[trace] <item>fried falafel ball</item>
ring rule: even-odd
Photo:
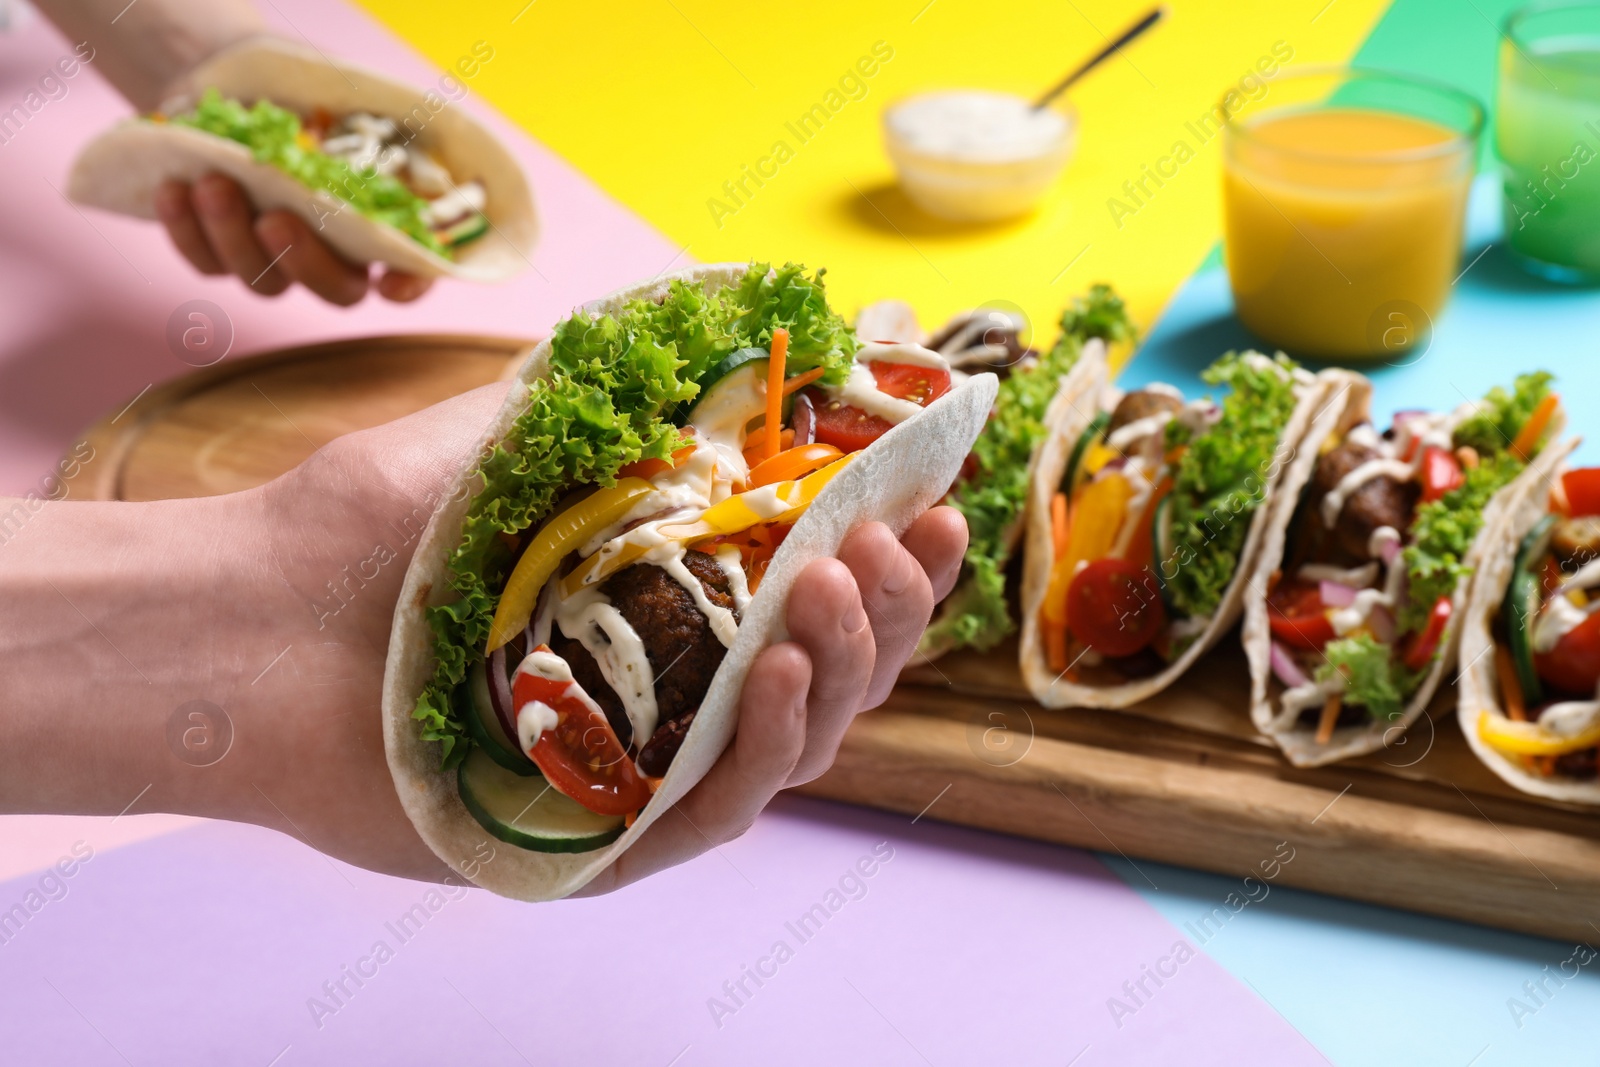
[[[1365,561],[1371,558],[1369,548],[1371,535],[1378,527],[1389,526],[1402,533],[1409,528],[1420,491],[1416,482],[1383,475],[1368,480],[1346,498],[1332,532],[1335,545],[1354,561]],[[1346,441],[1319,458],[1312,484],[1318,500],[1332,491],[1346,475],[1368,461],[1380,458],[1377,450],[1365,445]]]
[[[648,563],[638,563],[617,572],[600,585],[600,590],[642,639],[653,676],[658,710],[657,734],[697,710],[726,652],[690,593],[664,569]],[[606,682],[597,662],[580,641],[559,632],[552,634],[551,649],[570,665],[574,678],[601,708],[624,747],[633,742],[632,728],[621,699]],[[726,572],[711,555],[691,550],[682,559],[689,572],[700,582],[709,603],[737,612]],[[637,739],[641,749],[652,739]],[[674,744],[665,761],[677,752]]]

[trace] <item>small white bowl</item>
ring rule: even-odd
[[[910,199],[929,214],[955,221],[994,221],[1022,215],[1033,209],[1058,177],[1074,149],[1077,117],[1070,107],[1034,109],[1029,101],[1008,94],[979,90],[949,90],[918,95],[894,103],[885,110],[882,123],[885,147],[897,170],[900,185]]]

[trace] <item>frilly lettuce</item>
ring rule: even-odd
[[[923,648],[942,646],[991,648],[1015,628],[1007,605],[1005,571],[1012,553],[1009,534],[1021,516],[1028,492],[1028,467],[1032,451],[1044,434],[1043,417],[1062,377],[1075,365],[1087,340],[1097,337],[1112,343],[1134,340],[1136,332],[1122,301],[1107,285],[1095,285],[1062,313],[1060,335],[1053,348],[1030,366],[1020,367],[1000,383],[993,414],[973,447],[977,471],[957,486],[947,502],[963,514],[969,526],[969,543],[959,584],[922,639]]]
[[[1169,503],[1173,549],[1159,564],[1160,574],[1174,606],[1188,616],[1213,616],[1236,571],[1253,512],[1265,502],[1265,488],[1287,457],[1278,454],[1282,434],[1296,404],[1293,374],[1300,368],[1281,354],[1270,362],[1256,353],[1237,354],[1229,352],[1202,374],[1207,384],[1230,386],[1230,393],[1222,400],[1220,421],[1195,437],[1177,420],[1168,424],[1168,447],[1187,446],[1178,464]]]
[[[681,439],[665,414],[697,394],[696,379],[724,355],[742,347],[767,344],[775,327],[789,328],[792,338],[788,364],[791,372],[823,365],[826,380],[843,381],[857,344],[845,322],[828,308],[821,276],[806,278],[803,268],[790,264],[770,274],[768,264],[754,264],[739,285],[708,294],[702,284],[673,283],[663,302],[636,301],[617,314],[593,318],[581,312],[558,324],[551,337],[551,377],[532,383],[527,406],[503,439],[485,453],[470,481],[477,488],[462,525],[461,542],[448,559],[446,580],[455,600],[429,609],[437,666],[413,710],[423,739],[440,742],[446,767],[459,763],[468,746],[463,719],[451,699],[471,661],[482,656],[500,591],[512,560],[507,541],[543,520],[561,497],[578,486],[615,484],[618,469],[643,457],[667,459]]]
[[[168,118],[172,125],[192,128],[237,142],[250,150],[256,161],[275,166],[311,189],[323,190],[349,203],[360,214],[398,229],[428,249],[449,259],[451,252],[434,234],[422,216],[427,203],[398,179],[369,169],[358,172],[344,161],[301,142],[302,122],[296,114],[262,99],[247,109],[239,100],[225,98],[214,88],[206,90],[194,111]]]

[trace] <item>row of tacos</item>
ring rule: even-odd
[[[828,303],[820,273],[756,263],[694,268],[581,307],[530,354],[456,493],[435,514],[408,573],[391,641],[384,705],[388,760],[407,811],[435,852],[483,886],[520,899],[553,899],[582,887],[704,775],[735,733],[739,691],[756,653],[781,635],[784,601],[797,572],[870,518],[901,528],[941,499],[966,515],[971,535],[961,577],[920,643],[924,663],[957,648],[988,649],[1018,628],[1022,677],[1044,706],[1125,708],[1167,687],[1242,618],[1254,723],[1298,766],[1318,765],[1384,747],[1423,713],[1466,638],[1461,718],[1475,749],[1496,772],[1529,792],[1594,802],[1600,710],[1594,699],[1600,629],[1586,592],[1600,583],[1600,472],[1563,471],[1562,413],[1548,375],[1532,374],[1448,413],[1403,412],[1381,433],[1371,422],[1371,383],[1345,370],[1311,373],[1282,356],[1228,353],[1204,374],[1219,398],[1188,398],[1165,384],[1124,391],[1112,386],[1110,348],[1135,339],[1121,299],[1101,285],[1072,303],[1049,350],[1027,348],[1017,316],[986,308],[925,334],[905,304],[870,305],[852,328]],[[476,866],[487,836],[519,846]]]

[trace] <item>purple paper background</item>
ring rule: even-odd
[[[404,942],[388,927],[431,889],[338,864],[271,830],[215,822],[93,856],[0,950],[0,1026],[7,1063],[281,1065],[371,1063],[905,1064],[1035,1064],[1324,1062],[1288,1023],[1202,953],[1185,963],[1118,1028],[1106,1002],[1170,950],[1181,934],[1087,853],[786,797],[743,840],[609,897],[530,907],[461,889]],[[883,842],[894,852],[804,943],[787,926]],[[307,1001],[353,965],[381,939],[396,951],[318,1027]],[[722,988],[782,939],[795,951],[739,1006]],[[24,900],[39,874],[0,883],[0,911]],[[707,1003],[714,996],[736,1010],[718,1023]]]

